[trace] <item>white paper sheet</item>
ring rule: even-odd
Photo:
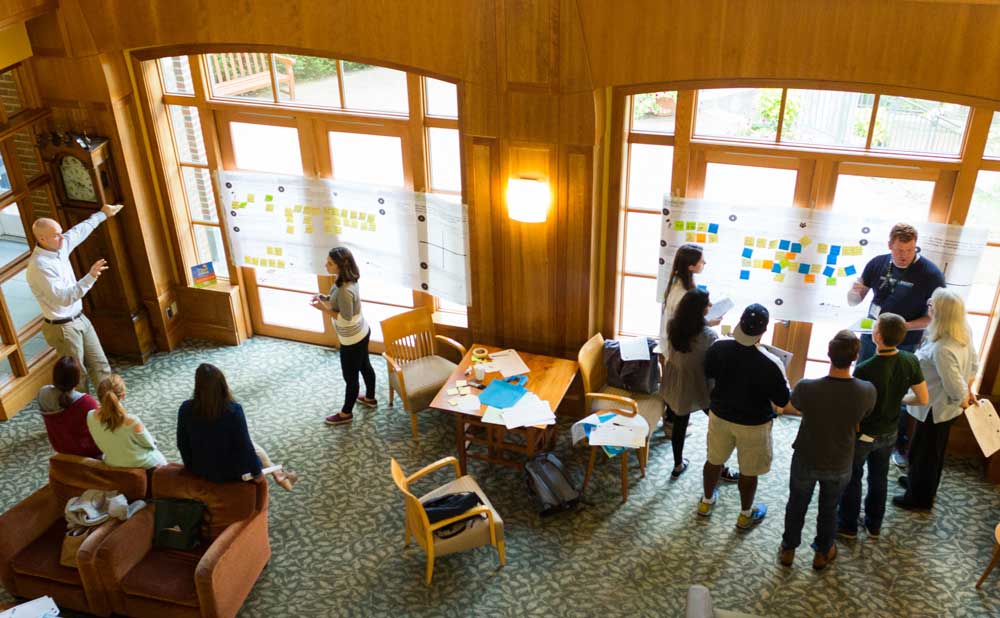
[[[55,618],[59,616],[59,610],[53,599],[47,595],[18,605],[8,610],[0,612],[0,618]]]
[[[491,406],[487,406],[486,410],[481,419],[483,422],[492,424],[503,425],[505,424],[504,419],[503,410]]]
[[[589,437],[590,446],[612,446],[636,448],[641,448],[645,443],[645,439],[649,429],[634,425],[628,425],[620,424],[616,419],[600,425],[593,429]]]
[[[649,352],[648,344],[645,337],[632,337],[619,340],[621,359],[624,361],[648,361],[650,357]]]
[[[721,318],[734,307],[733,301],[727,297],[713,303],[705,317],[707,322],[711,322]]]
[[[482,405],[477,395],[465,395],[458,398],[458,408],[463,411],[478,411]]]
[[[976,439],[983,451],[985,457],[989,457],[1000,449],[1000,420],[995,409],[990,401],[982,398],[977,404],[966,409],[966,417]]]
[[[556,419],[549,403],[540,399],[533,393],[528,392],[514,406],[504,409],[503,416],[505,426],[510,429],[527,426],[555,424]]]
[[[491,367],[493,371],[500,372],[504,379],[514,376],[528,373],[530,370],[516,351],[511,349],[496,352],[491,354]]]

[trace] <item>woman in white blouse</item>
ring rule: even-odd
[[[930,402],[927,406],[909,405],[908,411],[918,422],[911,442],[908,475],[899,479],[907,492],[893,497],[893,504],[901,508],[926,510],[932,507],[940,481],[950,429],[953,421],[975,402],[972,386],[978,367],[978,361],[966,315],[964,301],[954,292],[944,287],[934,291],[928,306],[931,320],[925,331],[924,339],[916,353],[929,390]],[[907,396],[902,403],[912,404],[912,396]]]

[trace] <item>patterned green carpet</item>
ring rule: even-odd
[[[130,387],[125,405],[143,419],[169,459],[180,460],[174,442],[176,409],[192,390],[194,369],[201,362],[211,362],[224,369],[234,393],[246,410],[252,435],[279,461],[299,471],[303,479],[291,494],[272,485],[271,526],[273,557],[244,606],[241,616],[583,616],[604,615],[681,616],[690,584],[708,585],[718,607],[774,616],[968,617],[1000,615],[1000,571],[977,592],[973,584],[991,557],[993,529],[1000,517],[1000,491],[981,480],[974,461],[948,461],[938,505],[932,514],[909,514],[890,506],[880,541],[839,542],[840,557],[825,573],[811,570],[811,551],[804,545],[792,570],[777,565],[776,553],[782,531],[788,467],[797,420],[783,417],[775,425],[776,468],[760,482],[759,498],[771,509],[763,526],[744,535],[735,530],[739,499],[735,486],[722,486],[720,502],[710,520],[695,517],[705,445],[706,416],[692,418],[686,452],[693,466],[678,482],[668,480],[672,462],[670,442],[655,434],[646,479],[633,472],[629,502],[620,504],[617,461],[598,463],[584,509],[542,521],[536,515],[521,472],[474,462],[469,467],[506,521],[507,567],[500,570],[492,547],[438,559],[432,587],[423,585],[424,554],[414,546],[403,550],[402,500],[389,476],[389,457],[396,457],[408,472],[454,452],[453,424],[448,417],[429,411],[422,414],[420,445],[411,441],[408,415],[387,405],[384,364],[374,356],[381,404],[376,411],[360,410],[352,426],[326,427],[321,418],[339,407],[342,390],[338,356],[335,350],[258,337],[236,348],[191,341],[173,354],[158,354],[146,366],[118,366]],[[45,483],[50,446],[33,405],[0,428],[0,508],[6,509]],[[588,450],[570,445],[568,421],[561,421],[556,452],[580,480]],[[814,533],[814,508],[802,536],[808,543]],[[444,470],[425,487],[447,480]]]

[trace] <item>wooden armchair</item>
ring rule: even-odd
[[[434,334],[434,330],[431,311],[426,307],[421,307],[381,321],[385,350],[383,355],[387,363],[389,390],[389,407],[393,405],[394,393],[398,393],[405,409],[410,415],[414,439],[419,439],[417,413],[429,407],[430,403],[455,369],[457,365],[437,354],[437,342],[452,346],[463,357],[466,352],[465,347],[451,338]]]
[[[115,613],[133,617],[164,616],[183,618],[234,618],[271,556],[268,534],[268,484],[264,478],[248,482],[214,483],[198,478],[177,463],[159,467],[153,474],[152,498],[194,499],[205,503],[207,508],[202,544],[191,552],[153,548],[155,505],[150,505],[116,528],[98,550],[97,565]]]
[[[0,517],[0,581],[8,592],[15,597],[32,598],[48,595],[61,607],[101,616],[111,616],[112,608],[96,564],[96,553],[99,547],[121,523],[113,519],[96,527],[83,542],[77,554],[77,569],[60,565],[61,550],[67,527],[63,511],[67,501],[89,489],[118,490],[131,501],[143,498],[147,490],[146,470],[138,468],[112,468],[95,459],[57,453],[49,459],[49,483],[14,506]]]
[[[505,563],[504,526],[502,519],[471,475],[461,476],[458,460],[450,455],[431,464],[408,477],[394,458],[390,462],[392,478],[405,497],[405,546],[409,546],[412,535],[427,554],[426,575],[426,584],[431,585],[435,557],[471,549],[489,544],[497,548],[501,568]],[[422,503],[447,494],[461,492],[475,492],[482,503],[457,516],[430,524]],[[411,483],[447,465],[454,466],[456,479],[418,498],[408,489]],[[486,525],[472,525],[456,535],[445,539],[435,536],[434,531],[459,521],[486,515]]]
[[[640,416],[645,420],[649,428],[644,446],[636,451],[642,477],[645,477],[645,468],[648,461],[649,443],[650,437],[663,413],[663,403],[658,394],[634,393],[607,385],[607,374],[603,359],[604,338],[598,332],[583,345],[578,353],[578,359],[588,413],[605,413],[612,412],[625,417]],[[623,502],[628,500],[628,469],[627,451],[621,454],[621,487]],[[585,491],[591,475],[599,447],[591,446],[591,451],[581,493]]]

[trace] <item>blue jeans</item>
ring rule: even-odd
[[[890,458],[896,439],[895,431],[877,436],[873,442],[856,441],[855,445],[852,475],[843,493],[838,510],[838,528],[856,533],[861,509],[862,479],[866,463],[868,467],[867,484],[868,488],[864,503],[865,527],[872,532],[880,531],[885,512]]]
[[[910,441],[908,421],[909,416],[905,408],[901,406],[901,412],[897,426],[895,448],[902,453],[906,453]],[[870,334],[862,334],[860,339],[861,345],[858,361],[859,363],[875,355],[877,351],[877,347]],[[912,353],[916,351],[917,344],[901,344],[896,348]]]
[[[781,545],[785,549],[795,549],[801,544],[801,533],[806,515],[816,484],[819,483],[819,499],[816,536],[813,543],[814,550],[821,553],[827,552],[833,544],[836,531],[837,505],[842,492],[850,477],[850,471],[833,472],[814,469],[803,461],[796,452],[792,457],[789,487],[789,499],[786,507],[784,532]]]

